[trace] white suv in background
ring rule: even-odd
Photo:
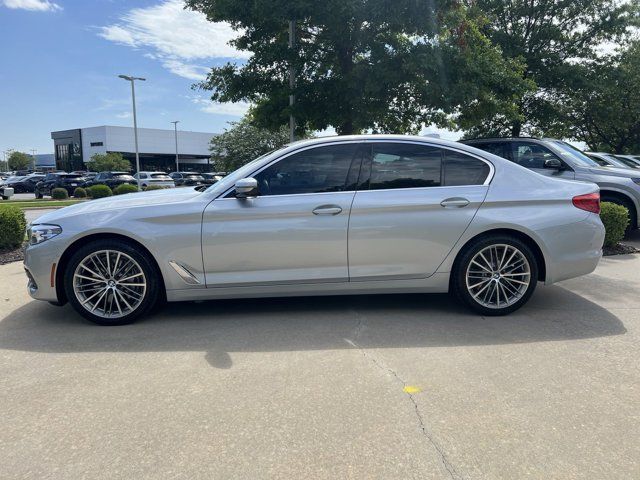
[[[163,172],[142,171],[134,175],[135,180],[140,180],[141,188],[145,189],[151,185],[163,187],[167,188],[171,188],[175,187],[175,183],[171,177],[167,173]]]

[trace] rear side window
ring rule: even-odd
[[[485,143],[471,143],[470,146],[480,149],[498,156],[508,159],[507,147],[508,147],[505,143],[495,142],[489,142]]]
[[[359,144],[344,144],[313,148],[288,156],[255,175],[261,196],[332,192],[347,191],[347,182],[352,162],[356,159],[356,154],[359,148]]]
[[[435,147],[406,143],[374,143],[372,149],[372,161],[369,186],[369,190],[429,187],[441,186],[442,149]]]
[[[483,185],[490,173],[490,168],[488,164],[483,161],[460,152],[445,150],[444,153],[445,158],[443,176],[443,182],[445,186]]]
[[[543,169],[545,161],[548,159],[558,159],[546,146],[527,142],[511,142],[512,148],[512,156],[514,162],[526,168],[533,169]]]

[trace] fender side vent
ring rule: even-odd
[[[197,277],[193,274],[186,268],[178,263],[172,260],[173,261],[169,261],[169,264],[187,284],[193,285],[197,285],[201,284]]]

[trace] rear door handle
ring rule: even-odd
[[[461,208],[466,207],[470,203],[468,199],[460,197],[455,197],[451,198],[448,198],[442,201],[440,205],[445,208]]]
[[[322,205],[317,207],[312,211],[314,215],[336,215],[341,213],[342,212],[342,208],[337,205]]]

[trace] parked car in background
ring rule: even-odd
[[[616,154],[615,157],[623,161],[629,162],[633,162],[636,165],[640,166],[640,156],[636,155],[630,155]]]
[[[599,165],[608,167],[627,168],[640,169],[640,165],[630,160],[626,159],[622,159],[618,158],[611,154],[599,152],[584,152],[588,157],[596,161]]]
[[[112,189],[120,185],[125,184],[137,185],[137,181],[131,174],[126,172],[111,171],[109,172],[100,172],[90,181],[86,182],[86,186],[99,185],[97,184],[107,185]]]
[[[600,188],[601,200],[625,206],[629,211],[630,222],[629,229],[636,229],[640,224],[640,173],[632,169],[624,168],[602,167],[595,161],[573,146],[561,140],[553,139],[521,138],[494,138],[465,140],[464,143],[497,155],[546,176],[570,180],[578,180],[596,183]]]
[[[203,176],[199,173],[193,172],[173,172],[169,175],[174,181],[176,186],[196,186],[204,184],[204,180]]]
[[[202,173],[201,175],[203,178],[203,184],[206,185],[212,185],[214,184],[226,176],[226,172],[212,172],[208,173]]]
[[[36,184],[41,181],[45,178],[45,174],[30,174],[23,177],[14,177],[14,180],[10,181],[7,181],[3,184],[14,189],[14,193],[34,193],[35,191]]]
[[[178,301],[221,298],[388,293],[452,293],[464,304],[482,315],[502,315],[515,311],[528,301],[540,280],[548,284],[593,272],[601,256],[604,235],[597,185],[540,176],[499,157],[462,144],[429,138],[394,135],[326,137],[295,143],[253,161],[202,192],[190,188],[129,194],[120,198],[100,199],[46,213],[30,228],[25,260],[29,293],[34,298],[62,304],[69,301],[77,312],[96,323],[112,325],[129,323],[150,311],[159,300]]]
[[[48,173],[41,181],[36,184],[34,193],[36,198],[40,199],[46,196],[51,196],[51,192],[56,188],[62,188],[66,190],[69,196],[73,195],[75,189],[84,185],[86,181],[85,177],[79,174],[75,174],[55,172],[53,173]]]
[[[151,171],[142,171],[133,175],[133,176],[136,181],[140,179],[141,188],[145,189],[151,185],[170,188],[171,187],[175,187],[175,183],[171,177],[167,173],[163,172]]]

